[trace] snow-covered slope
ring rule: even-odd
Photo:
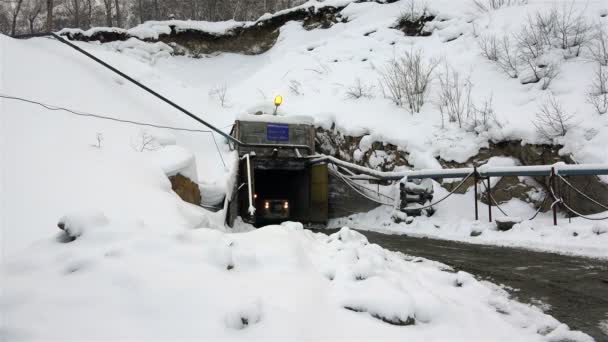
[[[488,283],[480,283],[467,273],[442,271],[442,266],[433,262],[389,252],[367,241],[361,234],[345,229],[331,236],[303,230],[301,224],[289,223],[242,234],[226,234],[210,229],[188,230],[174,233],[112,224],[91,226],[76,241],[64,244],[49,240],[40,242],[3,265],[3,300],[0,307],[4,315],[0,336],[9,340],[77,340],[90,339],[113,340],[269,340],[331,340],[338,339],[434,341],[554,341],[558,340],[591,341],[589,337],[579,332],[573,332],[538,309],[508,300],[504,291]]]
[[[185,165],[193,179],[226,189],[236,158],[220,138],[217,143],[227,166],[223,165],[210,133],[169,131],[80,116],[3,98],[0,102],[0,198],[2,258],[1,339],[76,339],[227,338],[232,339],[377,338],[425,340],[588,340],[535,309],[507,300],[506,295],[489,284],[479,283],[466,274],[439,271],[438,266],[385,251],[347,230],[331,237],[304,232],[296,223],[242,234],[226,232],[220,212],[214,215],[184,203],[172,191],[165,174]],[[228,127],[238,115],[270,109],[274,94],[284,95],[283,115],[312,115],[320,126],[332,124],[352,134],[370,134],[376,139],[394,142],[410,152],[415,167],[436,167],[435,156],[463,162],[495,136],[536,141],[531,117],[545,91],[506,77],[480,55],[474,38],[473,19],[477,30],[507,30],[521,24],[527,11],[546,4],[541,1],[484,14],[474,12],[469,3],[443,0],[428,3],[442,19],[431,37],[406,37],[399,31],[390,29],[404,4],[350,3],[342,13],[350,20],[325,30],[304,30],[299,22],[291,22],[282,27],[278,42],[269,52],[255,56],[220,54],[198,59],[168,56],[169,46],[131,41],[103,45],[77,44],[221,128]],[[20,41],[0,36],[1,80],[0,93],[105,116],[178,127],[199,128],[190,120],[56,41],[40,38]],[[492,93],[504,130],[486,135],[477,135],[450,125],[442,130],[437,109],[429,101],[420,113],[413,116],[381,96],[377,86],[379,68],[391,58],[413,48],[420,48],[428,58],[445,56],[456,69],[471,73],[476,100]],[[584,101],[584,89],[591,67],[581,58],[566,60],[551,89],[571,111],[576,110],[580,124],[563,140],[579,161],[606,162],[606,117],[595,116]],[[358,78],[375,87],[373,99],[347,100],[345,91]],[[56,225],[63,216],[81,236],[68,243]],[[597,18],[605,3],[590,1],[584,10]],[[382,322],[378,317],[396,322],[416,318],[415,326],[401,327]],[[213,91],[226,84],[227,102],[222,105]]]

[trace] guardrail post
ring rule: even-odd
[[[487,194],[488,208],[489,218],[489,222],[492,222],[492,210],[491,191],[491,181],[489,175],[487,178]]]
[[[556,176],[555,169],[553,166],[551,169],[550,183],[551,191],[555,194],[556,187],[555,184],[555,180]],[[553,203],[555,204],[552,206],[553,216],[553,220],[554,226],[557,226],[557,203]]]
[[[478,199],[477,201],[478,193],[477,187],[478,181],[478,175],[476,165],[474,168],[473,178],[474,176],[474,200],[475,216],[475,220],[477,221],[479,220],[478,205]]]

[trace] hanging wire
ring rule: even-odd
[[[605,205],[590,197],[574,186],[568,181],[563,177],[560,175],[557,176],[567,185],[573,190],[588,200],[601,207],[607,210],[608,210],[608,206]]]
[[[599,218],[595,218],[584,215],[576,211],[569,206],[564,202],[562,198],[557,196],[551,187],[550,186],[550,190],[551,194],[555,201],[553,203],[551,207],[553,208],[553,206],[557,204],[561,204],[568,210],[574,214],[584,219],[588,220],[597,221],[608,220],[608,215],[607,217]]]
[[[104,115],[89,113],[49,104],[33,100],[15,96],[6,95],[0,93],[0,98],[14,100],[37,105],[51,111],[63,111],[73,115],[90,118],[105,120],[141,126],[151,127],[176,131],[182,131],[200,133],[210,133],[224,168],[227,168],[219,147],[212,131],[208,130],[193,129],[155,124],[131,120],[121,119]],[[224,127],[229,127],[232,125],[228,125]]]

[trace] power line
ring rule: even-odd
[[[162,129],[166,129],[178,131],[183,131],[203,133],[211,133],[211,130],[204,130],[184,128],[169,126],[155,124],[123,119],[102,115],[78,111],[67,108],[49,104],[44,103],[29,99],[13,96],[2,94],[0,94],[1,99],[2,98],[20,101],[32,104],[35,104],[52,111],[64,111],[75,115],[119,122],[122,123],[126,123],[135,125],[153,127]]]
[[[149,123],[123,119],[102,115],[78,111],[64,107],[48,104],[33,100],[15,96],[6,95],[0,93],[0,98],[8,99],[38,105],[50,111],[63,111],[73,115],[117,122],[141,126],[151,127],[176,131],[183,131],[199,133],[210,133],[219,156],[224,168],[227,168],[221,152],[212,131],[208,130],[193,129],[161,125]],[[225,127],[232,126],[229,125]]]

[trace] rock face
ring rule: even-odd
[[[197,183],[195,183],[188,178],[180,174],[176,174],[178,175],[168,177],[172,186],[173,191],[177,193],[180,198],[186,202],[191,203],[197,205],[201,205],[201,195],[199,187]]]
[[[426,23],[434,20],[435,16],[425,12],[418,17],[414,17],[402,16],[399,20],[394,28],[400,30],[407,36],[429,36],[433,33],[424,29]]]
[[[251,25],[237,26],[223,33],[213,33],[192,29],[178,29],[174,26],[169,26],[171,30],[169,34],[160,34],[157,39],[145,39],[145,41],[153,42],[160,41],[179,48],[175,51],[185,51],[193,57],[201,57],[202,55],[220,52],[228,52],[254,55],[266,52],[275,44],[279,35],[280,27],[289,21],[302,21],[304,29],[327,28],[342,20],[340,12],[344,7],[325,6],[317,8],[313,7],[301,8],[260,20]],[[86,41],[97,41],[105,43],[119,40],[123,41],[132,38],[139,38],[130,34],[128,30],[110,28],[106,29],[97,29],[91,33],[75,30],[67,31],[60,33],[71,40]]]
[[[498,230],[503,231],[507,231],[511,229],[515,224],[518,224],[522,222],[522,219],[518,217],[499,217],[495,219],[495,222]]]
[[[368,136],[353,136],[345,135],[334,127],[328,130],[318,127],[315,140],[317,152],[328,155],[353,163],[382,171],[393,171],[396,167],[403,166],[410,166],[407,161],[408,153],[402,150],[397,146],[392,144],[376,141],[370,141],[362,143],[363,139],[371,138]],[[366,146],[365,148],[361,149],[362,144]]]

